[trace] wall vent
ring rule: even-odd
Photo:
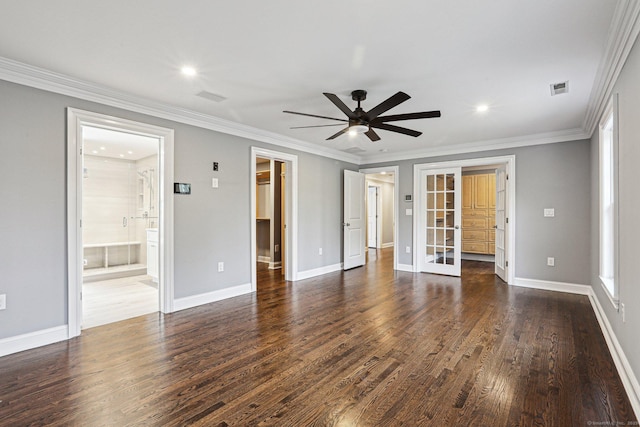
[[[197,94],[197,96],[198,96],[211,101],[217,102],[221,102],[227,99],[227,98],[221,95],[220,95],[206,91],[202,91]]]
[[[551,92],[551,96],[553,96],[561,94],[568,93],[569,87],[569,81],[564,81],[566,82],[554,83],[550,85]]]

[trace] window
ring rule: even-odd
[[[616,261],[617,257],[617,236],[616,232],[617,224],[617,145],[616,139],[617,135],[616,123],[617,115],[617,98],[614,97],[606,111],[600,126],[599,151],[599,174],[600,196],[599,200],[600,218],[600,263],[599,274],[601,282],[614,306],[617,308],[618,302],[618,290]]]

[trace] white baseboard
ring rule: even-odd
[[[29,333],[7,338],[0,339],[0,357],[19,352],[58,342],[63,341],[68,339],[68,325],[65,325]]]
[[[382,249],[387,248],[394,247],[394,242],[389,242],[387,243],[383,243],[381,246]]]
[[[536,289],[547,290],[569,293],[584,295],[590,295],[592,290],[591,286],[578,284],[531,279],[521,278],[516,277],[514,280],[513,285],[523,287]]]
[[[410,272],[414,272],[413,265],[402,264],[398,263],[397,266],[396,270],[401,271]]]
[[[278,262],[269,262],[268,270],[269,269],[278,269],[282,268],[282,264],[281,261],[276,261]]]
[[[589,294],[590,301],[615,365],[631,404],[637,418],[640,418],[640,385],[618,340],[599,301],[592,288]]]
[[[343,266],[342,263],[335,264],[326,266],[314,269],[303,271],[299,271],[296,276],[295,280],[302,280],[314,277],[333,272],[342,270]]]
[[[174,300],[174,311],[178,311],[210,303],[245,294],[251,293],[251,284],[250,283],[232,287],[187,297],[179,298]]]

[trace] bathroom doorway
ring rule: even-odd
[[[72,108],[67,108],[67,171],[68,297],[68,312],[69,338],[80,335],[82,329],[121,320],[150,312],[171,313],[173,309],[173,151],[174,130],[170,129]],[[135,304],[128,294],[144,300],[146,308],[129,310]],[[93,318],[92,304],[100,313],[97,320]],[[139,291],[125,290],[132,281]],[[104,285],[100,290],[90,289],[97,284]]]
[[[159,311],[158,278],[158,241],[159,201],[158,193],[159,171],[158,158],[159,142],[158,138],[123,131],[92,126],[82,126],[83,174],[82,178],[83,258],[82,291],[83,298],[82,329],[89,328]]]

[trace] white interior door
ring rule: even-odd
[[[343,269],[348,269],[364,265],[365,261],[365,224],[366,219],[365,210],[365,174],[348,170],[344,170],[344,215],[343,226],[344,230],[343,261]]]
[[[496,183],[495,238],[495,274],[499,276],[503,281],[508,282],[508,267],[506,261],[506,245],[508,233],[507,214],[507,202],[506,198],[507,194],[507,180],[506,165],[503,165],[496,169]]]
[[[461,196],[462,190],[461,167],[422,171],[420,178],[420,189],[421,193],[419,210],[418,214],[420,226],[418,259],[420,271],[432,273],[460,276],[461,272]]]
[[[377,212],[378,187],[372,186],[368,186],[367,203],[367,226],[368,242],[367,246],[371,248],[378,248],[377,224],[378,210]]]

